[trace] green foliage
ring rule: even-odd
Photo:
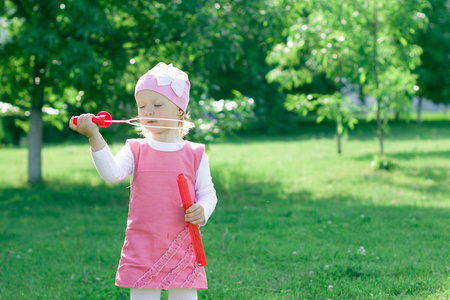
[[[86,3],[82,1],[63,3],[52,1],[39,1],[31,3],[22,1],[6,1],[3,12],[4,18],[3,27],[13,38],[0,45],[2,76],[1,81],[5,83],[5,92],[1,96],[0,101],[12,103],[25,112],[31,108],[31,93],[39,82],[45,96],[42,106],[49,110],[57,110],[60,114],[48,116],[44,119],[59,127],[67,122],[69,117],[86,111],[95,112],[106,109],[117,118],[128,118],[135,113],[133,92],[135,83],[139,77],[159,61],[171,62],[188,73],[192,82],[191,103],[223,99],[234,99],[234,91],[238,91],[246,97],[255,99],[255,104],[263,114],[274,113],[264,108],[276,100],[277,90],[266,84],[264,76],[268,68],[265,62],[265,53],[280,36],[283,19],[279,12],[280,6],[273,4],[267,6],[265,1],[239,2],[218,1],[214,2],[190,1],[162,3],[158,1],[143,2],[99,1]],[[38,76],[33,76],[33,67],[39,63]]]
[[[30,181],[41,181],[40,150],[42,143],[42,121],[67,132],[67,122],[70,116],[85,112],[109,111],[116,119],[128,118],[135,114],[133,91],[137,78],[160,61],[170,62],[186,71],[190,76],[193,87],[191,93],[192,102],[209,102],[213,99],[234,99],[234,90],[240,91],[246,97],[257,99],[256,103],[263,107],[275,97],[268,97],[274,89],[266,86],[264,77],[267,67],[264,61],[266,51],[276,37],[282,18],[271,18],[278,11],[274,5],[267,6],[266,1],[238,2],[232,4],[227,1],[171,1],[165,4],[158,1],[122,1],[108,0],[59,2],[54,0],[8,0],[1,8],[2,31],[9,35],[0,41],[0,80],[3,86],[0,102],[11,103],[35,123],[21,122],[22,128],[30,133],[29,143],[30,155],[37,158],[30,161]],[[209,140],[214,136],[224,136],[227,129],[240,127],[243,121],[242,112],[238,105],[236,113],[224,114],[237,117],[222,117],[223,112],[209,111],[207,123],[218,123],[213,131],[199,130],[195,133],[199,140]],[[267,16],[273,21],[267,22]],[[120,129],[111,129],[117,133]]]
[[[6,1],[6,29],[11,35],[11,40],[3,44],[1,48],[1,55],[2,81],[6,86],[6,92],[2,94],[2,101],[9,102],[25,110],[30,108],[33,101],[37,101],[32,96],[37,86],[42,86],[46,95],[45,105],[57,109],[67,109],[67,105],[82,105],[84,99],[107,99],[111,94],[107,92],[108,88],[104,83],[113,84],[126,60],[126,55],[121,46],[116,43],[117,39],[123,39],[121,32],[110,23],[109,16],[100,3],[77,1],[63,4],[58,1],[39,1],[31,3],[27,1]],[[72,88],[81,92],[82,98],[68,97],[65,93]],[[92,103],[93,107],[99,103]]]
[[[418,82],[419,94],[431,100],[436,103],[450,104],[450,58],[448,54],[450,51],[450,44],[449,21],[450,9],[446,0],[429,0],[429,5],[424,11],[429,21],[426,27],[421,30],[417,38],[417,42],[423,50],[421,57],[422,64],[416,69],[415,73],[419,75]]]
[[[382,119],[387,121],[392,113],[406,113],[411,107],[408,100],[416,91],[437,101],[448,102],[448,34],[445,29],[448,23],[446,2],[442,0],[418,1],[391,1],[378,0],[379,15],[376,21],[373,16],[375,1],[300,1],[288,0],[266,1],[153,1],[82,0],[63,3],[54,0],[0,0],[0,103],[9,103],[18,108],[18,115],[13,127],[8,124],[3,141],[18,140],[24,131],[40,126],[30,126],[28,119],[33,112],[44,110],[44,125],[59,128],[67,137],[69,130],[66,125],[69,117],[84,112],[110,111],[116,119],[126,119],[136,115],[133,92],[136,79],[159,61],[171,62],[188,72],[192,82],[191,101],[193,119],[202,117],[202,122],[218,124],[215,129],[192,132],[200,140],[209,140],[213,137],[224,136],[229,128],[237,128],[243,123],[249,123],[250,127],[264,130],[286,128],[293,124],[294,116],[285,111],[283,92],[278,87],[293,94],[322,94],[326,98],[332,96],[348,83],[361,85],[362,93],[382,100]],[[212,107],[214,102],[225,98],[238,103],[247,98],[254,99],[253,111],[255,117],[243,120],[239,105],[237,111],[222,119]],[[325,103],[315,107],[325,114],[321,119],[337,116],[338,132],[350,126],[340,123],[352,119],[333,112],[336,107],[346,108],[345,104],[326,107]],[[419,84],[412,70],[420,64],[420,56],[425,66],[418,71]],[[117,126],[109,129],[111,135],[126,131]],[[378,23],[378,36],[373,40],[374,27]],[[204,103],[206,113],[200,114],[201,107]],[[379,80],[375,80],[374,69],[378,71]],[[236,97],[233,91],[239,91],[243,96]],[[375,45],[379,51],[374,59]]]
[[[394,160],[385,156],[376,155],[372,161],[370,163],[371,168],[375,170],[382,170],[391,171],[395,168],[397,167],[397,162]]]
[[[277,89],[277,84],[293,92],[332,94],[342,86],[342,77],[349,82],[363,85],[365,95],[374,92],[366,83],[373,82],[373,61],[370,57],[373,49],[370,38],[372,3],[363,1],[345,2],[308,1],[302,2],[289,0],[271,1],[165,1],[73,1],[66,3],[46,1],[7,0],[0,6],[2,35],[6,37],[0,41],[0,62],[2,89],[0,101],[15,104],[24,114],[29,111],[39,87],[45,86],[42,92],[45,96],[43,106],[47,110],[57,110],[59,115],[46,115],[45,120],[58,127],[67,121],[69,116],[88,111],[108,110],[119,119],[134,115],[133,89],[137,78],[160,60],[171,62],[187,71],[193,82],[191,95],[194,102],[199,102],[208,99],[232,99],[235,90],[255,100],[255,108],[258,118],[254,123],[275,127],[281,122],[286,123],[288,115],[282,105],[282,95]],[[386,3],[380,0],[380,33],[383,38],[379,40],[380,63],[406,72],[405,76],[410,77],[409,69],[417,64],[420,49],[414,46],[413,35],[418,33],[425,19],[421,10],[428,3],[417,1]],[[442,0],[435,0],[425,13],[434,20],[427,33],[433,34],[433,45],[445,37]],[[267,64],[265,54],[275,46],[275,50],[270,52],[267,62],[281,66],[269,73],[272,67]],[[430,52],[433,47],[430,43],[428,57],[445,53],[445,47],[439,52]],[[266,73],[274,84],[268,85],[265,81]],[[408,68],[398,66],[404,61],[409,63]],[[65,121],[58,123],[58,116]],[[400,97],[408,97],[409,91]],[[398,56],[397,48],[403,49]]]
[[[196,128],[192,129],[189,136],[193,140],[206,143],[216,140],[222,140],[227,136],[233,132],[240,129],[245,128],[245,124],[251,120],[254,116],[253,110],[254,100],[244,96],[239,91],[234,91],[234,96],[232,99],[215,101],[214,99],[202,100],[198,103],[194,104],[194,108],[190,107],[190,113],[191,111],[196,124]]]
[[[268,69],[265,63],[265,54],[281,31],[282,16],[277,16],[279,6],[267,5],[266,1],[238,1],[232,3],[228,1],[188,1],[164,3],[153,1],[148,10],[141,2],[133,2],[127,9],[128,17],[136,22],[130,22],[127,30],[130,34],[128,41],[131,57],[134,63],[128,66],[127,89],[132,93],[136,79],[159,61],[171,62],[188,73],[191,81],[191,106],[197,111],[200,102],[204,103],[211,100],[234,99],[234,91],[238,91],[246,97],[255,99],[255,107],[264,114],[269,114],[267,107],[276,100],[277,90],[267,85],[264,76]],[[197,114],[193,113],[191,117],[196,118]],[[284,117],[279,115],[278,119]]]
[[[378,99],[380,103],[380,118],[382,121],[382,126],[383,132],[387,132],[389,129],[389,120],[396,114],[406,119],[414,110],[411,99],[416,92],[415,88],[417,75],[413,73],[408,69],[403,69],[400,67],[389,67],[385,73],[380,74],[379,79],[383,84],[378,93]],[[367,112],[367,119],[372,120],[376,120],[378,107],[374,104]]]
[[[339,92],[332,95],[315,94],[303,95],[305,94],[288,95],[285,104],[287,109],[294,111],[304,116],[311,112],[316,112],[317,116],[316,120],[318,124],[324,120],[335,121],[337,125],[336,129],[339,135],[348,135],[348,128],[353,129],[358,122],[356,115],[358,108],[356,105],[351,104],[349,97],[344,97]]]
[[[361,39],[360,35],[354,33],[347,21],[355,15],[352,7],[345,3],[328,4],[320,1],[313,4],[296,4],[304,9],[294,24],[289,27],[286,42],[278,45],[268,54],[267,62],[277,65],[275,69],[268,73],[267,77],[270,82],[279,82],[285,90],[294,92],[300,88],[313,82],[313,77],[323,73],[327,79],[335,83],[335,89],[332,93],[326,92],[319,94],[317,89],[308,95],[288,95],[286,105],[288,109],[297,111],[304,116],[310,111],[317,112],[317,121],[320,122],[325,119],[330,119],[336,122],[337,139],[341,134],[346,132],[345,128],[352,127],[356,123],[355,108],[349,105],[349,101],[339,92],[344,85],[342,81],[347,78],[347,82],[352,80],[358,72],[357,60],[359,56],[359,48],[355,41]],[[299,9],[295,11],[296,15]]]
[[[421,48],[415,44],[415,33],[426,24],[425,15],[421,12],[427,5],[422,1],[411,1],[404,3],[379,0],[371,3],[362,0],[353,2],[343,1],[313,1],[294,4],[299,7],[294,12],[296,19],[291,15],[292,23],[286,32],[286,41],[277,45],[268,55],[267,62],[275,65],[275,69],[267,74],[268,82],[278,82],[285,90],[295,92],[299,88],[311,82],[314,75],[323,74],[336,84],[336,92],[340,92],[343,87],[349,84],[357,84],[362,86],[363,95],[372,95],[375,99],[381,99],[381,105],[375,107],[376,116],[383,114],[384,128],[392,111],[399,112],[411,110],[410,98],[416,91],[416,76],[411,71],[420,64]],[[335,99],[321,102],[322,109],[317,111],[319,121],[330,117],[336,119],[339,133],[346,119],[352,122],[354,117],[344,117],[350,110],[340,113],[336,113],[336,108],[346,109],[347,105],[335,103],[343,99],[342,95],[323,93],[323,99]],[[304,96],[288,96],[287,108],[294,109],[298,106],[303,114],[315,107],[316,103],[304,104]],[[301,103],[295,104],[295,99]]]

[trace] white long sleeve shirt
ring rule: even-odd
[[[129,145],[125,144],[119,152],[114,157],[108,145],[100,150],[95,152],[90,151],[96,168],[100,176],[106,183],[111,184],[120,182],[130,176],[132,181],[134,174],[134,157]],[[197,199],[197,203],[203,207],[205,216],[205,223],[200,225],[205,225],[215,208],[217,202],[217,198],[216,194],[210,173],[210,169],[208,157],[204,152],[198,170],[196,171],[195,192]],[[185,145],[186,141],[179,143],[166,143],[148,139],[147,140],[150,146],[154,149],[160,151],[178,151]]]

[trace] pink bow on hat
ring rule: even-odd
[[[178,97],[181,97],[185,88],[188,77],[186,73],[182,72],[176,72],[181,70],[176,68],[171,64],[168,65],[162,62],[160,62],[153,68],[151,73],[156,75],[157,82],[158,86],[170,85],[172,89]]]

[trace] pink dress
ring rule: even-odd
[[[155,150],[143,139],[127,140],[133,154],[135,166],[133,179],[131,185],[129,209],[125,241],[123,246],[116,278],[116,286],[135,288],[152,288],[161,289],[180,288],[207,289],[206,275],[203,267],[197,265],[187,224],[184,219],[184,210],[180,207],[181,201],[177,184],[177,174],[184,173],[188,180],[193,201],[196,201],[194,190],[195,178],[204,150],[204,145],[187,142],[183,148],[177,151],[161,151]]]

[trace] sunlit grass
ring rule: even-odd
[[[450,238],[450,139],[448,119],[427,121],[424,125],[394,123],[386,141],[386,154],[397,161],[398,167],[390,172],[371,170],[370,162],[379,149],[372,124],[362,124],[343,142],[343,155],[336,155],[333,126],[308,124],[297,135],[241,138],[233,142],[209,145],[208,149],[213,177],[219,197],[217,209],[202,232],[208,263],[206,268],[210,289],[198,293],[202,299],[450,299],[450,251],[448,245]],[[0,243],[0,299],[128,299],[128,290],[114,287],[114,277],[124,236],[128,203],[128,182],[110,186],[103,184],[93,166],[88,145],[45,146],[43,154],[45,184],[32,187],[26,185],[26,149],[0,149]],[[122,145],[114,144],[112,152],[117,152]]]

